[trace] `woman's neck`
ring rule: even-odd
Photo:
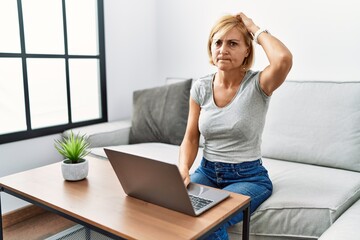
[[[219,70],[216,75],[215,81],[219,84],[226,88],[230,88],[239,86],[241,83],[246,73],[245,71],[231,71],[233,72],[223,71]]]

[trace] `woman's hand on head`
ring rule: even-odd
[[[240,17],[248,31],[252,34],[254,34],[259,28],[253,21],[251,18],[247,17],[244,13],[241,12],[237,14],[239,17],[240,15]]]
[[[268,59],[270,64],[261,72],[260,79],[260,86],[266,95],[270,96],[285,80],[292,66],[292,54],[282,42],[274,36],[269,34],[266,30],[267,34],[261,34],[257,36],[257,43],[262,46]],[[253,21],[251,18],[247,17],[244,13],[241,12],[237,14],[242,20],[244,24],[248,31],[254,36],[256,32],[260,29]],[[266,31],[262,31],[262,33]]]

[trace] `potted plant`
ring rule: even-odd
[[[69,136],[61,139],[56,139],[54,145],[57,151],[65,158],[62,163],[62,173],[65,180],[72,181],[78,181],[83,179],[87,177],[88,173],[88,160],[84,158],[90,153],[89,149],[90,145],[86,136],[86,135],[75,134],[71,131]]]

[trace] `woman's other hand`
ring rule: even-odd
[[[187,187],[190,182],[190,178],[189,171],[184,168],[180,168],[179,170],[185,186]]]

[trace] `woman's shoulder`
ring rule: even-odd
[[[243,88],[244,87],[245,89],[248,85],[250,88],[248,89],[252,89],[260,93],[263,98],[265,99],[269,99],[270,97],[266,95],[262,89],[261,90],[260,83],[260,75],[261,71],[257,71],[249,70],[246,76],[246,77]]]
[[[197,79],[196,81],[203,83],[208,83],[212,81],[214,77],[215,73],[211,73],[213,74],[209,74],[204,76]]]
[[[202,105],[211,95],[212,89],[211,91],[212,85],[212,81],[215,74],[210,74],[203,77],[201,77],[194,81],[193,84],[191,91],[191,95],[194,100],[200,105]]]
[[[250,84],[254,84],[257,80],[259,76],[260,71],[258,71],[248,70],[246,73],[242,83],[243,87],[246,86],[248,86]]]
[[[211,86],[211,83],[214,77],[215,73],[211,74],[209,74],[205,76],[199,78],[195,80],[193,84],[195,86],[193,87],[199,88],[208,87],[206,86]]]
[[[214,77],[215,73],[210,73],[212,74],[209,74],[199,78],[198,80],[207,81],[212,81]]]
[[[247,79],[251,80],[257,77],[258,77],[259,73],[260,73],[260,71],[248,70],[246,75],[247,77]]]

